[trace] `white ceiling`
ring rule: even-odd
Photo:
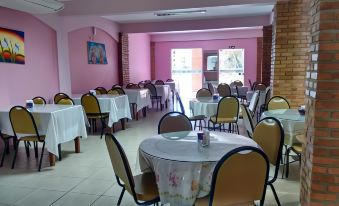
[[[158,16],[154,15],[155,11],[148,12],[141,12],[111,15],[103,16],[106,18],[114,21],[120,23],[127,23],[150,22],[159,22],[163,21],[184,20],[207,19],[233,17],[250,16],[267,15],[271,13],[273,8],[273,4],[248,4],[244,5],[232,5],[226,6],[208,7],[204,7],[192,9],[184,9],[189,10],[201,9],[206,10],[206,13],[196,13],[179,15],[169,16]],[[156,11],[157,12],[180,11],[184,11],[181,9],[177,9],[175,10],[166,10]]]

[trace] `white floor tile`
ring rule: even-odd
[[[74,193],[67,193],[66,195],[61,198],[55,203],[51,206],[90,206],[95,200],[99,198],[99,196],[93,195],[84,194]]]
[[[42,190],[36,190],[24,198],[15,203],[14,205],[23,206],[45,206],[50,205],[56,201],[63,195],[66,193],[57,191]]]

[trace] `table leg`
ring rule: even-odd
[[[144,107],[142,110],[143,116],[146,117],[147,107]]]
[[[125,130],[125,119],[121,119],[120,121],[121,121],[122,130]]]
[[[75,153],[80,153],[80,139],[81,138],[77,137],[74,139],[75,149]]]
[[[51,153],[49,153],[49,158],[50,166],[55,166],[55,155]]]

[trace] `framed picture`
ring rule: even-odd
[[[8,63],[21,64],[25,64],[24,40],[24,32],[0,27],[0,62]]]
[[[100,43],[92,42],[88,41],[87,43],[88,59],[88,64],[107,64],[107,60],[105,48],[105,45]]]

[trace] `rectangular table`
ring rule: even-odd
[[[157,95],[160,96],[162,96],[161,104],[166,104],[167,106],[167,100],[169,100],[170,96],[169,97],[170,93],[170,86],[168,85],[155,85],[157,91]]]
[[[151,99],[150,97],[150,93],[148,89],[124,89],[125,92],[128,97],[130,104],[132,104],[133,110],[133,114],[136,120],[138,120],[138,111],[139,111],[147,107],[151,107],[152,105]],[[144,116],[146,115],[145,112],[146,112],[144,109]],[[136,110],[134,109],[135,104],[136,106]]]
[[[125,118],[132,119],[130,109],[128,97],[127,95],[96,95],[97,99],[98,99],[101,111],[101,112],[105,113],[109,113],[109,117],[108,126],[111,127],[113,126],[113,123],[117,122],[120,120]],[[76,105],[81,105],[81,97],[82,95],[75,94],[71,96],[73,100]]]
[[[80,144],[79,137],[87,138],[86,123],[85,119],[87,119],[82,107],[77,105],[75,106],[65,105],[61,105],[48,104],[44,105],[36,105],[31,109],[29,109],[33,116],[37,126],[39,133],[46,136],[45,143],[46,148],[50,154],[50,165],[54,167],[55,161],[55,156],[59,156],[58,149],[58,145],[64,143],[75,140],[75,149],[78,154],[80,151]],[[6,107],[0,107],[0,128],[3,133],[10,135],[14,135],[12,128],[9,118],[9,112],[11,108],[10,106]],[[18,136],[19,140],[22,135]]]

